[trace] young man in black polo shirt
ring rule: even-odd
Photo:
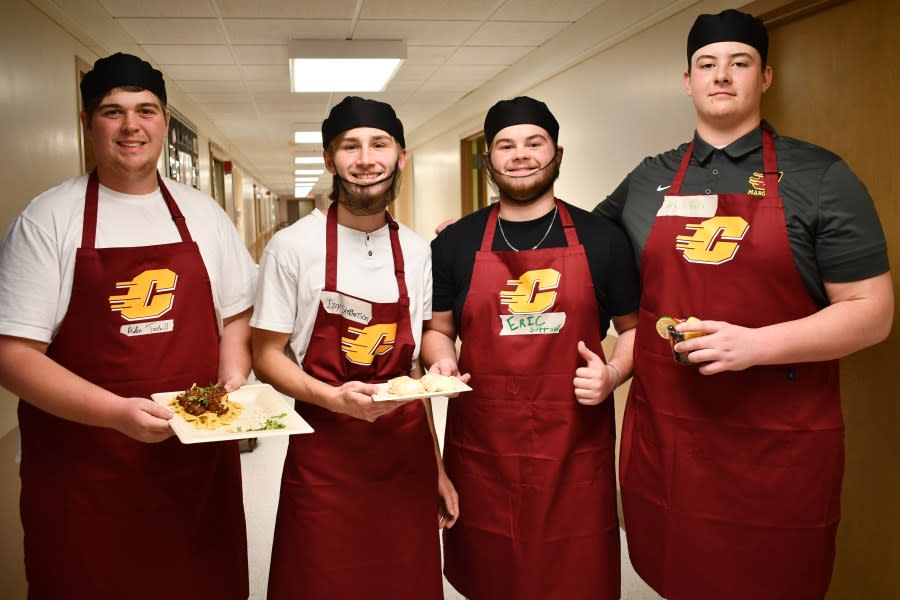
[[[688,37],[685,88],[696,108],[697,123],[693,142],[643,161],[595,211],[623,225],[630,236],[641,272],[642,301],[634,349],[634,377],[624,423],[620,467],[623,507],[631,559],[638,573],[666,599],[823,598],[831,578],[843,466],[843,436],[837,359],[886,339],[893,315],[893,295],[883,233],[871,200],[863,185],[839,157],[817,146],[778,135],[761,117],[761,98],[772,82],[772,68],[766,64],[768,37],[761,20],[730,10],[698,17]],[[673,347],[697,366],[680,366],[673,361],[669,341],[657,335],[655,324],[661,317],[699,318],[676,329],[700,334]]]

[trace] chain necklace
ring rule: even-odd
[[[558,211],[558,207],[554,205],[554,211],[549,225],[546,231],[539,241],[535,245],[530,248],[530,250],[535,250],[543,243],[549,234],[555,221],[556,215]],[[509,248],[516,252],[521,250],[512,245],[506,236],[502,226],[502,220],[498,215],[498,227],[502,237]]]

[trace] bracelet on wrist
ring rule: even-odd
[[[609,362],[605,364],[614,371],[615,377],[615,381],[614,385],[612,389],[615,390],[620,384],[621,381],[619,369],[613,364]]]

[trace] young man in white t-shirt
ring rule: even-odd
[[[438,526],[450,527],[458,515],[456,492],[444,472],[427,399],[375,401],[378,385],[396,377],[422,374],[417,362],[423,320],[431,319],[431,265],[428,244],[389,216],[385,206],[395,198],[406,156],[402,125],[389,104],[350,96],[333,108],[322,127],[325,165],[334,177],[333,202],[326,215],[316,211],[275,235],[263,254],[253,319],[254,368],[257,375],[297,401],[296,410],[314,427],[315,434],[291,437],[283,473],[267,598],[315,598],[406,597],[426,600],[442,598]]]
[[[165,84],[161,73],[137,57],[120,53],[98,60],[81,83],[84,134],[94,145],[98,168],[91,174],[73,178],[35,198],[10,226],[0,250],[0,384],[21,398],[18,411],[21,440],[21,504],[29,598],[113,598],[206,597],[244,599],[248,596],[246,540],[237,442],[187,447],[171,436],[171,410],[150,400],[151,394],[219,383],[231,391],[245,383],[250,370],[249,327],[256,268],[229,219],[209,196],[157,175],[156,167],[169,125]],[[146,567],[161,556],[169,557],[163,579]]]

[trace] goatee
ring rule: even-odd
[[[493,166],[489,167],[489,173],[503,199],[515,204],[529,204],[552,188],[560,173],[560,165],[555,155],[550,163],[531,174],[524,177],[508,176],[494,171]]]
[[[339,194],[340,203],[353,215],[374,215],[383,212],[390,203],[395,199],[399,185],[399,171],[396,167],[391,175],[381,181],[371,184],[357,184],[349,182],[337,176],[337,183],[340,189]]]

